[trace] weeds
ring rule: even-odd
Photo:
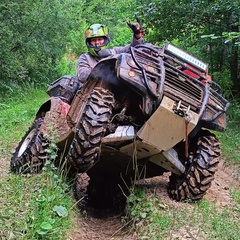
[[[56,167],[55,168],[54,162],[56,155],[56,146],[52,138],[48,148],[48,159],[45,164],[43,169],[42,180],[41,185],[38,191],[36,198],[32,204],[33,208],[31,212],[30,211],[27,217],[28,221],[28,228],[27,232],[24,237],[27,239],[37,239],[41,238],[48,239],[61,239],[62,228],[63,229],[70,226],[69,220],[65,220],[61,219],[68,216],[68,208],[70,208],[68,200],[66,200],[68,189],[68,185],[62,181]]]
[[[129,231],[134,231],[138,237],[137,239],[164,239],[164,234],[166,230],[170,228],[173,223],[173,216],[167,216],[164,210],[168,207],[160,201],[157,197],[151,197],[151,201],[148,196],[149,190],[146,188],[135,187],[130,195],[127,200],[126,211],[126,216],[122,218],[125,223],[129,221],[131,226]]]
[[[56,158],[56,146],[52,138],[48,150],[48,159],[41,174],[35,175],[18,175],[10,173],[0,179],[0,201],[1,205],[0,212],[0,239],[4,240],[7,239],[65,239],[64,234],[70,226],[70,210],[74,204],[71,195],[71,186],[66,181],[65,175],[56,168],[52,161]],[[38,90],[34,90],[27,95],[24,101],[14,104],[12,99],[0,106],[2,108],[0,120],[1,127],[0,132],[1,139],[4,139],[4,143],[1,146],[1,152],[5,155],[5,159],[9,158],[13,145],[20,140],[24,133],[23,129],[27,129],[33,120],[36,112],[39,106],[39,99],[46,99],[46,94]],[[0,161],[6,161],[4,159]]]
[[[62,235],[64,230],[68,229],[70,225],[69,214],[69,210],[73,204],[69,198],[69,187],[59,176],[59,174],[55,168],[54,164],[52,162],[48,161],[43,172],[41,182],[37,192],[36,199],[32,199],[31,204],[31,211],[28,211],[27,220],[27,231],[23,238],[24,239],[64,239]]]
[[[9,178],[1,180],[1,185],[5,187],[1,189],[1,208],[0,213],[1,235],[2,239],[64,239],[64,233],[70,226],[69,208],[70,210],[74,202],[70,199],[71,191],[69,185],[61,178],[59,173],[52,162],[48,161],[42,174],[36,175],[30,177],[10,174]]]
[[[43,90],[39,89],[35,89],[33,90],[27,89],[25,97],[21,96],[11,98],[11,97],[6,100],[1,102],[0,107],[1,114],[0,117],[0,145],[1,153],[5,155],[10,154],[13,150],[15,144],[20,141],[25,132],[31,124],[37,111],[39,107],[47,98],[47,94]]]
[[[149,189],[136,187],[135,189],[129,197],[127,202],[126,215],[123,219],[125,223],[128,221],[130,226],[129,231],[134,232],[138,239],[158,240],[163,239],[183,239],[184,237],[194,239],[228,239],[235,240],[239,239],[240,229],[238,222],[239,216],[239,192],[235,191],[232,193],[238,202],[238,204],[233,209],[230,207],[226,207],[221,211],[217,209],[214,203],[210,203],[203,199],[199,202],[194,204],[182,203],[180,208],[177,209],[173,207],[165,205],[162,201],[152,194],[149,194]]]
[[[240,107],[239,103],[235,102],[232,102],[228,114],[227,128],[226,132],[222,133],[216,133],[221,143],[222,155],[226,160],[227,158],[227,163],[231,164],[232,165],[239,166],[240,162],[240,130],[239,132],[240,126]],[[236,177],[240,179],[240,172],[238,172]]]
[[[1,229],[0,236],[4,239],[64,239],[64,233],[70,226],[70,220],[69,211],[73,205],[73,201],[70,197],[71,193],[70,187],[64,180],[52,162],[49,158],[41,174],[30,176],[31,177],[11,174],[10,173],[9,178],[1,180],[1,185],[6,186],[1,191],[1,209],[0,214]]]

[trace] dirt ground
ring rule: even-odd
[[[116,216],[105,219],[99,219],[88,217],[82,219],[78,219],[75,226],[71,236],[67,240],[95,240],[93,239],[102,240],[137,240],[136,236],[132,235],[132,236],[122,234],[124,226],[121,222],[121,216]],[[215,202],[217,208],[220,209],[230,205],[234,204],[234,202],[230,195],[230,189],[232,186],[236,186],[240,187],[239,181],[235,180],[233,176],[233,171],[222,163],[220,163],[219,169],[215,175],[215,179],[212,183],[211,187],[208,191],[204,198],[210,202]],[[155,192],[164,203],[168,205],[176,208],[181,207],[181,203],[174,201],[170,199],[167,192],[168,174],[150,179],[145,182],[148,186],[154,188]],[[194,229],[191,229],[191,232],[186,229],[184,229],[176,234],[172,233],[171,239],[179,239],[183,240],[188,239],[196,239],[190,236],[194,234]],[[204,236],[200,236],[197,239],[206,239]]]
[[[124,235],[123,232],[124,227],[121,221],[121,216],[115,216],[107,218],[103,219],[98,219],[90,217],[80,217],[73,220],[73,229],[70,230],[67,240],[125,240],[137,240],[136,236],[132,235]],[[220,209],[230,205],[234,204],[233,200],[230,195],[230,187],[235,186],[240,187],[239,181],[235,180],[233,176],[233,171],[222,163],[220,163],[219,169],[215,175],[215,179],[212,183],[211,187],[208,191],[204,198],[210,202],[215,202],[217,208]],[[168,174],[150,179],[145,182],[148,186],[154,188],[155,192],[163,202],[169,205],[177,208],[182,206],[180,205],[184,203],[177,202],[170,199],[167,193]],[[1,158],[0,161],[0,176],[3,177],[7,175],[9,170],[9,162],[5,159]],[[192,239],[189,233],[186,229],[181,233],[181,237],[172,235],[170,239]]]

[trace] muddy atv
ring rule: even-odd
[[[224,132],[226,128],[226,113],[230,103],[219,93],[220,88],[211,78],[208,74],[208,65],[190,54],[170,43],[166,43],[162,48],[149,44],[139,45],[130,49],[130,53],[124,53],[104,59],[95,66],[86,82],[77,92],[71,88],[69,82],[74,79],[72,86],[77,84],[74,77],[65,78],[65,84],[60,84],[61,79],[50,86],[50,99],[40,109],[32,126],[18,146],[11,160],[11,169],[16,172],[39,171],[45,162],[47,141],[49,143],[49,128],[57,132],[56,142],[60,153],[67,159],[67,164],[78,171],[76,185],[76,195],[83,207],[95,207],[102,209],[110,206],[114,207],[124,200],[121,197],[136,180],[161,175],[165,172],[172,172],[169,179],[168,192],[170,197],[179,201],[188,199],[195,200],[201,199],[210,187],[218,166],[220,151],[219,141],[211,130]],[[62,96],[62,89],[68,90],[74,98],[67,98]]]
[[[41,171],[45,164],[51,157],[49,151],[54,151],[58,154],[58,157],[62,159],[70,145],[73,136],[73,132],[68,125],[66,118],[68,112],[73,98],[80,86],[77,77],[67,75],[58,79],[51,84],[48,89],[47,92],[50,97],[46,102],[42,104],[38,111],[32,124],[18,145],[11,159],[10,167],[13,172],[22,173],[37,173]],[[57,143],[57,147],[51,147],[51,150],[50,150],[51,142]]]

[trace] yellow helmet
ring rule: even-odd
[[[108,44],[110,41],[110,37],[108,28],[105,25],[101,24],[93,24],[86,30],[85,37],[86,44],[88,48],[89,53],[94,56],[98,56],[98,52],[101,50],[106,49]],[[91,38],[96,38],[94,37],[102,37],[104,38],[104,42],[102,45],[98,46],[94,46],[90,44],[90,43]]]

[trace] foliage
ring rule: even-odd
[[[48,82],[57,77],[58,74],[55,68],[57,60],[62,58],[69,46],[76,39],[73,35],[81,25],[82,20],[79,15],[81,15],[81,6],[84,1],[62,1],[58,0],[50,1],[37,1],[33,2],[29,0],[19,1],[8,1],[4,0],[1,4],[1,28],[0,32],[1,37],[0,42],[2,47],[0,51],[2,57],[1,60],[1,78],[2,82],[0,90],[8,90],[8,83],[35,82],[43,81]]]
[[[61,179],[59,174],[55,170],[46,169],[43,174],[29,177],[26,177],[18,175],[9,174],[7,178],[0,178],[1,188],[0,193],[1,207],[0,212],[1,236],[4,239],[64,239],[64,233],[70,226],[70,216],[68,216],[69,212],[73,203],[69,196],[69,186]]]
[[[107,2],[98,1],[74,0],[60,1],[62,0],[46,1],[40,1],[38,0],[33,3],[29,0],[19,1],[9,1],[3,0],[0,5],[1,13],[0,43],[2,47],[0,51],[2,58],[0,68],[1,73],[0,92],[4,95],[11,94],[24,83],[38,84],[43,82],[48,84],[63,75],[70,74],[75,75],[75,68],[77,59],[79,55],[87,51],[84,37],[85,31],[90,24],[97,22],[101,22],[109,26],[112,40],[110,47],[124,45],[130,42],[132,35],[125,22],[126,19],[135,20],[128,8],[132,4],[128,1],[121,4],[115,0],[111,0]]]
[[[239,38],[240,40],[240,32],[223,32],[222,34],[223,35],[217,36],[214,34],[206,35],[202,35],[201,38],[208,38],[215,39],[222,38],[226,41],[224,41],[225,44],[229,42],[233,42],[234,44],[239,45],[240,43]]]
[[[50,152],[49,157],[50,155],[50,159],[46,163],[40,185],[35,199],[30,203],[32,206],[32,211],[28,211],[27,222],[27,226],[26,233],[23,238],[30,239],[37,239],[41,238],[48,239],[63,239],[62,237],[63,230],[70,227],[70,222],[68,216],[69,209],[71,209],[71,204],[68,193],[69,191],[69,186],[65,183],[64,179],[60,178],[61,174],[56,169],[51,158],[55,157],[54,151],[49,148]],[[51,157],[52,153],[54,157]]]
[[[240,106],[238,102],[236,101],[232,101],[229,109],[227,113],[227,128],[226,132],[222,133],[216,132],[216,134],[222,144],[221,146],[222,152],[222,156],[229,161],[226,162],[236,166],[233,168],[239,168],[240,158],[240,147],[239,149],[240,143],[240,131],[239,133],[240,125]],[[240,172],[236,173],[238,179],[240,175]]]
[[[1,187],[0,192],[0,200],[1,204],[0,213],[0,236],[4,239],[64,239],[64,233],[70,226],[70,211],[73,205],[71,197],[70,185],[66,181],[64,174],[53,165],[53,160],[56,157],[54,139],[52,139],[52,144],[48,147],[49,159],[42,174],[22,176],[10,173],[6,174],[1,171],[1,176],[0,183]],[[19,91],[15,97],[7,99],[0,105],[1,113],[0,119],[1,159],[2,164],[4,160],[9,166],[9,160],[15,144],[20,141],[24,133],[30,125],[38,109],[40,104],[46,100],[46,94],[44,90],[36,89],[25,86],[25,91]],[[16,101],[22,98],[22,102]]]
[[[154,197],[149,201],[148,195],[149,191],[145,188],[139,187],[134,188],[136,189],[132,189],[131,193],[127,200],[126,210],[126,214],[123,218],[123,222],[130,222],[131,224],[130,231],[135,231],[139,239],[164,239],[164,233],[172,226],[173,222],[173,218],[161,212],[162,209],[166,209],[167,205],[163,204],[160,199]]]
[[[179,1],[173,0],[171,1],[163,0],[145,1],[141,1],[141,5],[136,10],[144,20],[146,27],[147,37],[150,42],[161,44],[165,41],[172,41],[177,39],[180,45],[188,51],[193,45],[198,51],[198,57],[203,59],[210,64],[210,74],[217,74],[220,76],[228,71],[228,75],[221,78],[224,81],[232,82],[227,86],[231,86],[231,93],[239,99],[240,86],[239,73],[239,50],[235,36],[239,36],[239,22],[240,4],[238,0],[230,1],[217,0],[211,1],[189,1],[183,0]],[[214,34],[217,36],[223,35],[221,34],[228,35],[227,40],[233,39],[226,44],[222,38],[216,38],[212,41],[211,38],[201,38],[201,36]]]
[[[98,0],[89,0],[85,5],[83,9],[83,15],[86,20],[87,25],[89,26],[94,23],[100,23],[105,24],[109,28],[111,40],[110,47],[126,45],[130,42],[132,36],[132,32],[128,27],[125,21],[128,20],[134,21],[136,20],[130,9],[134,8],[132,1],[127,1],[119,3],[119,2],[115,0],[111,0],[107,2],[103,2]],[[98,14],[92,14],[96,12]]]
[[[46,87],[45,85],[35,88],[31,85],[26,84],[21,87],[15,88],[14,93],[6,98],[5,99],[1,98],[0,105],[0,109],[1,113],[0,118],[0,145],[2,149],[1,152],[3,154],[9,154],[13,149],[13,145],[20,141],[23,136],[23,134],[28,128],[31,124],[36,113],[41,104],[47,99],[47,95],[45,91]]]
[[[131,194],[128,199],[126,211],[126,216],[123,221],[129,221],[129,231],[134,232],[135,236],[139,239],[157,240],[162,239],[176,239],[183,238],[187,235],[194,239],[237,239],[240,232],[240,229],[237,223],[239,215],[239,190],[233,190],[231,195],[236,199],[236,203],[233,208],[227,207],[222,210],[217,210],[214,203],[210,203],[203,199],[199,202],[194,204],[186,203],[181,203],[181,207],[176,208],[156,197],[158,196],[151,192],[147,186],[137,186]],[[156,185],[155,189],[156,193],[158,188]]]
[[[70,75],[75,76],[76,72],[76,63],[77,59],[73,53],[72,54],[71,50],[70,48],[69,53],[65,54],[62,58],[58,60],[56,65],[56,69],[59,74],[59,76]]]

